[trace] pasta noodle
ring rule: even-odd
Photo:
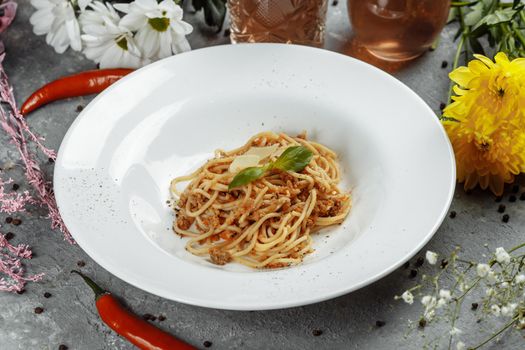
[[[173,207],[176,213],[173,229],[177,234],[189,238],[185,248],[191,253],[200,256],[208,255],[213,263],[220,265],[233,261],[255,268],[276,268],[300,263],[306,254],[313,252],[311,235],[324,227],[339,224],[346,218],[351,206],[350,194],[341,191],[337,186],[340,180],[340,173],[335,152],[320,144],[307,140],[305,133],[294,138],[282,133],[264,132],[254,136],[243,146],[231,151],[216,151],[216,156],[190,175],[179,177],[172,180],[170,188],[175,201]],[[262,158],[260,164],[275,161],[282,152],[293,145],[307,147],[313,154],[311,161],[301,172],[271,170],[264,176],[241,187],[228,190],[228,185],[236,174],[230,171],[231,164],[238,157],[254,150],[274,150],[272,154]],[[181,193],[178,184],[190,182]]]

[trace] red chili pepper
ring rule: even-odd
[[[179,340],[126,310],[111,294],[104,290],[88,277],[78,271],[74,270],[71,273],[76,273],[82,277],[95,293],[97,309],[101,318],[108,326],[140,349],[149,350],[194,350],[194,347]]]
[[[132,69],[101,69],[82,72],[74,75],[63,77],[45,85],[33,93],[23,104],[20,111],[23,116],[46,104],[61,99],[82,96],[101,92],[119,79],[133,71]]]

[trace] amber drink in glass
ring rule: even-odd
[[[450,0],[348,0],[348,8],[353,30],[357,41],[374,55],[385,60],[400,61],[411,59],[417,57],[428,49],[436,39],[446,23],[450,6]]]
[[[327,7],[327,0],[228,0],[228,6],[230,14],[231,28],[231,39],[233,43],[248,42],[271,42],[300,44],[314,46],[322,46],[324,41],[325,24]]]

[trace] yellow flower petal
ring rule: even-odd
[[[465,88],[468,88],[469,84],[469,83],[474,77],[470,70],[466,67],[462,66],[449,73],[449,78],[456,83]]]
[[[494,65],[494,63],[487,57],[480,54],[474,54],[474,57],[485,64],[488,68],[492,68]]]
[[[489,69],[485,64],[480,61],[476,60],[475,60],[468,62],[468,69],[473,73],[477,75],[478,75]]]
[[[495,56],[495,58],[494,59],[497,64],[502,65],[506,65],[510,63],[510,62],[506,54],[502,52],[498,52]]]

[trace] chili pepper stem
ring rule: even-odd
[[[82,277],[88,286],[92,289],[95,294],[95,298],[97,299],[103,295],[107,294],[107,291],[106,291],[96,284],[93,280],[86,276],[82,273],[76,270],[72,270],[71,273],[75,273]]]

